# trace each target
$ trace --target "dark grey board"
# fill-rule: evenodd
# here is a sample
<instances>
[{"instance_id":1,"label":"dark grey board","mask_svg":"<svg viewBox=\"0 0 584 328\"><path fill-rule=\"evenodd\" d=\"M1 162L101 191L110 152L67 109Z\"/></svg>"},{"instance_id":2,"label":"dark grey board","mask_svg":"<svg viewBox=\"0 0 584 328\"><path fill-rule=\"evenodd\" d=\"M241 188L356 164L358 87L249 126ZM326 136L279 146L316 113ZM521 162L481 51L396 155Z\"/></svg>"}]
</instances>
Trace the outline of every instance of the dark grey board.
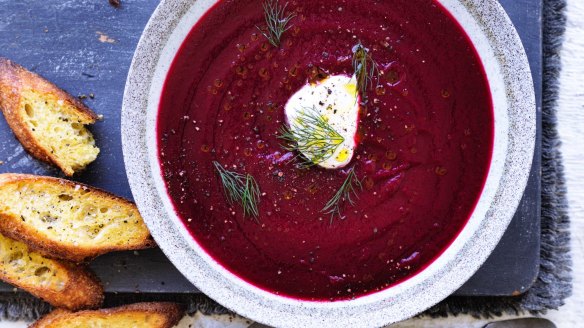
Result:
<instances>
[{"instance_id":1,"label":"dark grey board","mask_svg":"<svg viewBox=\"0 0 584 328\"><path fill-rule=\"evenodd\" d=\"M513 295L524 292L532 286L539 272L540 246L541 190L541 157L542 61L542 0L501 0L500 3L504 6L516 27L522 39L531 67L536 96L537 140L532 169L526 190L514 218L502 239L488 260L474 276L457 291L456 295L490 295L494 296Z\"/></svg>"},{"instance_id":2,"label":"dark grey board","mask_svg":"<svg viewBox=\"0 0 584 328\"><path fill-rule=\"evenodd\" d=\"M132 198L123 163L120 135L120 112L125 81L133 53L145 24L158 3L156 0L122 0L122 7L116 10L105 0L0 0L0 55L11 59L49 79L74 95L94 95L93 99L89 97L84 102L106 118L92 128L102 153L86 172L76 177L78 181L102 188L124 197ZM497 249L481 269L458 293L462 295L509 295L527 290L536 277L539 260L540 162L540 137L529 185L514 220ZM197 291L170 263L158 249L145 251L111 254L98 258L91 265L103 282L107 292L181 293ZM541 116L541 0L501 0L519 30L529 56L538 97L538 123ZM9 172L62 176L60 172L31 158L16 141L2 116L0 120L0 162L0 173ZM11 286L0 283L0 291L13 291Z\"/></svg>"}]
</instances>

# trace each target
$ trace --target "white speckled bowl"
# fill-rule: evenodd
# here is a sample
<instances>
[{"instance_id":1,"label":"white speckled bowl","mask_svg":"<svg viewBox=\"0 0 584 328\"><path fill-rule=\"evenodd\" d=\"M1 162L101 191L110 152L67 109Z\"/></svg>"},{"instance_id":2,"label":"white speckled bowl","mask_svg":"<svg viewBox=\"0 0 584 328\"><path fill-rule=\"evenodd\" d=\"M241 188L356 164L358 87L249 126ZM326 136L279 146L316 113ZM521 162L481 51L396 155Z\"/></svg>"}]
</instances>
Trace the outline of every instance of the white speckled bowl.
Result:
<instances>
[{"instance_id":1,"label":"white speckled bowl","mask_svg":"<svg viewBox=\"0 0 584 328\"><path fill-rule=\"evenodd\" d=\"M493 158L485 187L477 206L464 230L450 247L426 269L412 278L389 289L353 300L333 302L308 302L281 297L259 289L243 281L220 266L205 252L188 233L177 216L166 193L156 154L155 124L161 89L170 65L180 45L194 24L216 0L162 0L145 29L132 62L125 90L122 118L122 134L124 157L131 187L136 201L154 237L164 252L183 274L203 292L224 306L246 317L272 326L291 327L368 327L381 326L408 318L441 301L467 281L487 258L503 234L517 207L527 182L533 155L536 128L534 91L528 62L519 37L506 13L496 0L439 0L463 26L477 49L487 73L493 97L495 116L495 137Z\"/></svg>"}]
</instances>

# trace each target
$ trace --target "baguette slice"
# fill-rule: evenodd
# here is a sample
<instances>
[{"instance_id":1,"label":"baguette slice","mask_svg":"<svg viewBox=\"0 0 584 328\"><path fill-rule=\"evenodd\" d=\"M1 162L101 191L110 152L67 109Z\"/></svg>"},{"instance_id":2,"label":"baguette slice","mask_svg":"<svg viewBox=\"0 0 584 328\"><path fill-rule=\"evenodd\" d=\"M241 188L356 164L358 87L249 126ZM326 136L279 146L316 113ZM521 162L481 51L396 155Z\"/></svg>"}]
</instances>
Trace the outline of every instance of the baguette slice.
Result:
<instances>
[{"instance_id":1,"label":"baguette slice","mask_svg":"<svg viewBox=\"0 0 584 328\"><path fill-rule=\"evenodd\" d=\"M53 311L33 324L28 328L137 328L170 328L176 325L180 320L184 314L183 307L178 304L172 303L138 303L119 307L92 311L83 311L74 313L64 310L57 310Z\"/></svg>"},{"instance_id":2,"label":"baguette slice","mask_svg":"<svg viewBox=\"0 0 584 328\"><path fill-rule=\"evenodd\" d=\"M0 279L18 287L42 299L56 307L62 307L72 310L99 308L103 300L103 288L94 276L83 267L76 266L68 262L50 259L30 250L26 244L9 238L0 234Z\"/></svg>"},{"instance_id":3,"label":"baguette slice","mask_svg":"<svg viewBox=\"0 0 584 328\"><path fill-rule=\"evenodd\" d=\"M68 177L81 170L97 158L99 152L92 135L85 126L96 122L99 117L80 101L38 75L31 72L7 59L0 57L0 106L9 125L18 139L26 150L35 157L47 163L57 165Z\"/></svg>"},{"instance_id":4,"label":"baguette slice","mask_svg":"<svg viewBox=\"0 0 584 328\"><path fill-rule=\"evenodd\" d=\"M144 249L154 246L154 242L135 205L128 201L101 190L67 180L41 176L14 174L0 174L0 232L11 238L22 241L35 250L49 257L69 260L75 262L83 262L105 253L114 251Z\"/></svg>"}]
</instances>

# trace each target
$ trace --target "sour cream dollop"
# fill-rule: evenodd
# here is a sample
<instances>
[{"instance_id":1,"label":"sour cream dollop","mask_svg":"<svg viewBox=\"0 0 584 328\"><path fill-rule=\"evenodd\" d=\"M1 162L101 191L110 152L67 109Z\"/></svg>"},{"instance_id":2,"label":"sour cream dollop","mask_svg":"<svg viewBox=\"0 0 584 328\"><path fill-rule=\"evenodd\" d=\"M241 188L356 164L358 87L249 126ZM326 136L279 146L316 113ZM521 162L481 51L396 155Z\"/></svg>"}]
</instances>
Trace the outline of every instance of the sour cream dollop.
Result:
<instances>
[{"instance_id":1,"label":"sour cream dollop","mask_svg":"<svg viewBox=\"0 0 584 328\"><path fill-rule=\"evenodd\" d=\"M341 168L349 164L353 156L356 145L355 137L357 132L359 108L359 98L357 90L357 84L355 76L350 77L345 75L332 75L316 83L308 83L290 97L285 106L285 114L291 132L297 134L307 127L303 124L307 115L323 120L335 132L342 137L328 142L331 150L322 160L313 158L314 148L303 151L303 147L298 147L305 157L323 168L332 169ZM316 143L311 147L323 147L323 144ZM327 135L321 128L315 132Z\"/></svg>"}]
</instances>

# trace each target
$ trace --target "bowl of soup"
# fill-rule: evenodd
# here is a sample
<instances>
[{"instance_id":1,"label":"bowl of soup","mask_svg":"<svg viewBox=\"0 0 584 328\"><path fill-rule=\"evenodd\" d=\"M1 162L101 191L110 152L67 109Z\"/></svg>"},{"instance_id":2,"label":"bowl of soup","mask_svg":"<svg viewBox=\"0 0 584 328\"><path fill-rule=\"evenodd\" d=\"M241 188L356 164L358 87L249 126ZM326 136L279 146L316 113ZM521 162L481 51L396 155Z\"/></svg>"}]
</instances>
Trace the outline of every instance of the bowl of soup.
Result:
<instances>
[{"instance_id":1,"label":"bowl of soup","mask_svg":"<svg viewBox=\"0 0 584 328\"><path fill-rule=\"evenodd\" d=\"M529 66L520 39L505 12L496 1L417 0L359 1L218 1L162 0L146 27L136 51L126 85L122 117L124 160L135 200L157 243L177 268L204 293L226 307L249 318L272 326L361 327L380 326L409 318L444 299L470 278L492 251L506 229L524 191L533 156L535 137L535 99Z\"/></svg>"}]
</instances>

